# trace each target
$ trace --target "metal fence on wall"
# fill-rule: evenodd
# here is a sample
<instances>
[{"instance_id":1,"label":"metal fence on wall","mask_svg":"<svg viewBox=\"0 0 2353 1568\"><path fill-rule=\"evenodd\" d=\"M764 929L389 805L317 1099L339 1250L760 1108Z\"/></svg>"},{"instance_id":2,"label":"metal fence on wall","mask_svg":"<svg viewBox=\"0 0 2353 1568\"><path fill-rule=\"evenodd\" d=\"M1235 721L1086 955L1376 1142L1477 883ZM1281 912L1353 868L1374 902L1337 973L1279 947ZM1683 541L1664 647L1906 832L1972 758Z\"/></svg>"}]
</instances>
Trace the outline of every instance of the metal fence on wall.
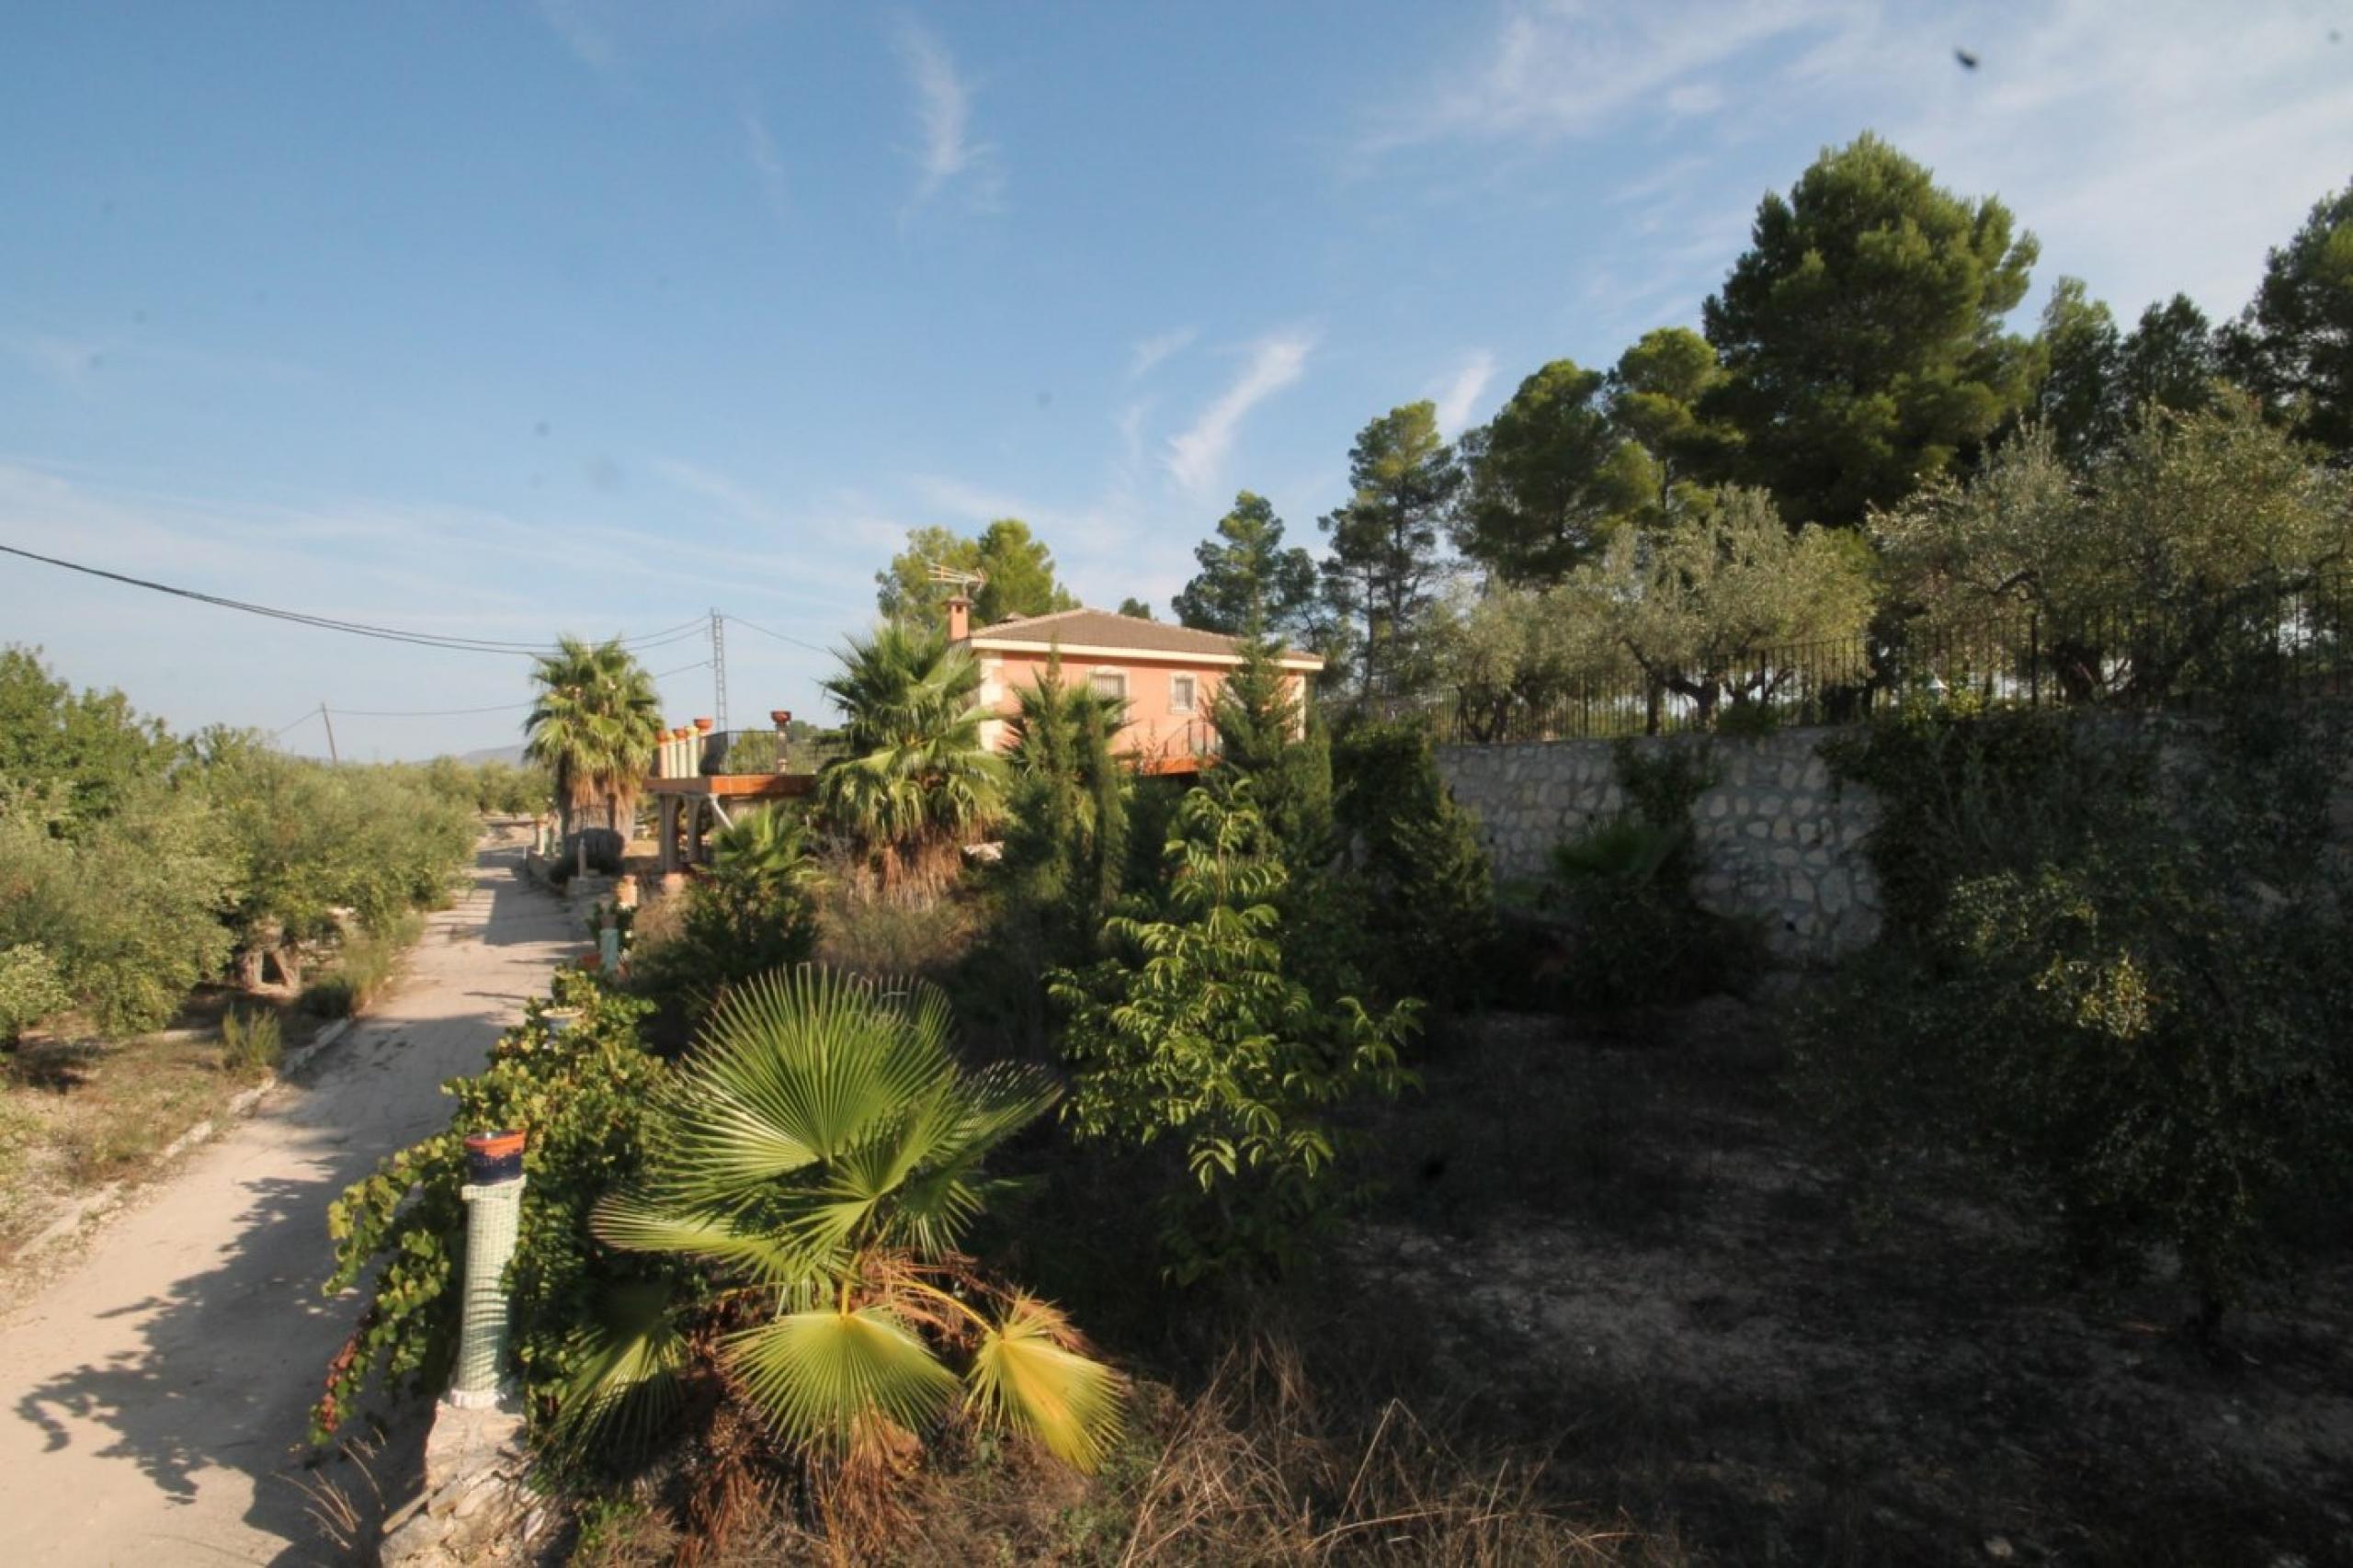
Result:
<instances>
[{"instance_id":1,"label":"metal fence on wall","mask_svg":"<svg viewBox=\"0 0 2353 1568\"><path fill-rule=\"evenodd\" d=\"M1481 744L1675 733L1699 730L1851 723L1893 708L1915 692L1971 695L1992 705L2195 709L2234 694L2353 695L2353 572L2339 572L2302 584L2062 619L2029 610L1957 625L1915 620L1895 631L1832 641L1716 653L1673 671L1647 672L1633 662L1599 676L1552 683L1540 691L1473 685L1431 694L1339 698L1340 706L1427 722L1441 742Z\"/></svg>"}]
</instances>

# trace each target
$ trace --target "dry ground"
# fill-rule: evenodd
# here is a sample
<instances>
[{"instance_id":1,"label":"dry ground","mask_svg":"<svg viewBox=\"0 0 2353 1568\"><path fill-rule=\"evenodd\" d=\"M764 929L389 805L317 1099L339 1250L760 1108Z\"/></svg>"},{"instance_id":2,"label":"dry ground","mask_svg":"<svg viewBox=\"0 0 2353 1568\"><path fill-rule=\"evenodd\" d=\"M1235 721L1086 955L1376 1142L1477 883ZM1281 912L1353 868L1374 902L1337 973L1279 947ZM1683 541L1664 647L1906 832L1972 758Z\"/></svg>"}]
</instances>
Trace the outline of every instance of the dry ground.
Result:
<instances>
[{"instance_id":1,"label":"dry ground","mask_svg":"<svg viewBox=\"0 0 2353 1568\"><path fill-rule=\"evenodd\" d=\"M285 1051L299 1050L326 1021L278 1002L246 997L221 987L200 990L168 1029L119 1040L68 1037L28 1040L0 1061L0 1267L4 1267L69 1203L106 1184L151 1175L156 1155L193 1126L219 1116L237 1091L259 1080L259 1074L233 1072L222 1060L220 1017L232 1005L279 1014Z\"/></svg>"},{"instance_id":2,"label":"dry ground","mask_svg":"<svg viewBox=\"0 0 2353 1568\"><path fill-rule=\"evenodd\" d=\"M2353 1561L2353 1268L2340 1266L2228 1326L2230 1354L2216 1358L2178 1332L2184 1302L2164 1284L2104 1292L2063 1278L2021 1230L1948 1180L1890 1203L1846 1178L1784 1094L1768 1019L1726 1000L1595 1029L1548 1017L1496 1016L1435 1051L1425 1093L1390 1114L1375 1140L1389 1195L1352 1234L1333 1289L1334 1345L1360 1361L1387 1340L1398 1378L1488 1437L1551 1454L1547 1483L1563 1495L1673 1534L1698 1560L1759 1563L2041 1562L2288 1567Z\"/></svg>"},{"instance_id":3,"label":"dry ground","mask_svg":"<svg viewBox=\"0 0 2353 1568\"><path fill-rule=\"evenodd\" d=\"M89 1241L86 1256L0 1316L0 1510L20 1548L8 1560L69 1564L249 1562L296 1565L336 1560L308 1515L315 1488L331 1482L364 1492L350 1465L333 1459L313 1470L303 1440L306 1413L359 1307L351 1294L328 1301L319 1290L332 1262L324 1219L329 1203L387 1152L448 1124L444 1080L479 1070L490 1046L571 949L575 922L567 906L519 881L519 844L495 835L484 842L464 897L430 918L406 982L313 1063L139 1195ZM395 1494L415 1455L382 1455L380 1475Z\"/></svg>"}]
</instances>

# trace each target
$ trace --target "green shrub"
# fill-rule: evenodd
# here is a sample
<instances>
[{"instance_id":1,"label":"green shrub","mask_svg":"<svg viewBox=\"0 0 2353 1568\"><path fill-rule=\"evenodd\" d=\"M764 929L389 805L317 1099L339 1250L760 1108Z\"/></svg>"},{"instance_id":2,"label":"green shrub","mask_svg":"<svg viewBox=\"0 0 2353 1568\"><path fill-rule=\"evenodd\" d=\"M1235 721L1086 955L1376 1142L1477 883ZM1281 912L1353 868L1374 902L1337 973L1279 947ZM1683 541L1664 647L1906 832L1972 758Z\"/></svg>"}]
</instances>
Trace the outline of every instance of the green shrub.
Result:
<instances>
[{"instance_id":1,"label":"green shrub","mask_svg":"<svg viewBox=\"0 0 2353 1568\"><path fill-rule=\"evenodd\" d=\"M2154 744L2103 729L2071 732L2011 714L1894 719L1851 748L1882 800L1882 835L1918 824L1923 844L1881 844L1877 854L1902 880L1881 949L1853 964L1802 1028L1800 1061L1806 1093L1865 1155L1938 1147L1964 1151L1984 1181L2016 1196L2082 1267L2114 1275L2138 1272L2156 1251L2175 1257L2202 1326L2341 1222L2353 1177L2353 938L2342 863L2321 848L2344 737L2320 715L2246 705L2211 724L2172 730L2163 769Z\"/></svg>"},{"instance_id":2,"label":"green shrub","mask_svg":"<svg viewBox=\"0 0 2353 1568\"><path fill-rule=\"evenodd\" d=\"M236 1076L265 1076L276 1070L283 1057L282 1026L278 1016L271 1010L232 1007L222 1015L221 1028L223 1068Z\"/></svg>"},{"instance_id":3,"label":"green shrub","mask_svg":"<svg viewBox=\"0 0 2353 1568\"><path fill-rule=\"evenodd\" d=\"M977 903L961 896L949 896L926 906L873 897L843 881L829 884L818 913L817 955L827 966L867 976L912 975L932 978L949 975L973 954L983 922Z\"/></svg>"},{"instance_id":4,"label":"green shrub","mask_svg":"<svg viewBox=\"0 0 2353 1568\"><path fill-rule=\"evenodd\" d=\"M1736 699L1716 711L1713 728L1715 735L1727 738L1764 738L1778 733L1782 727L1782 710L1770 700L1744 700Z\"/></svg>"},{"instance_id":5,"label":"green shrub","mask_svg":"<svg viewBox=\"0 0 2353 1568\"><path fill-rule=\"evenodd\" d=\"M698 1015L713 1006L730 985L807 960L817 939L816 896L824 881L804 819L782 807L745 812L710 839L711 865L683 892L684 911L670 932L641 930L631 958L633 983L651 993L675 998Z\"/></svg>"},{"instance_id":6,"label":"green shrub","mask_svg":"<svg viewBox=\"0 0 2353 1568\"><path fill-rule=\"evenodd\" d=\"M78 823L67 836L23 807L0 812L0 949L37 942L47 951L74 1004L98 1029L114 1034L141 1033L169 1022L195 983L219 972L233 943L221 916L230 901L235 875L232 862L212 850L216 834L201 801L165 786L151 785L131 792L115 815L97 823Z\"/></svg>"},{"instance_id":7,"label":"green shrub","mask_svg":"<svg viewBox=\"0 0 2353 1568\"><path fill-rule=\"evenodd\" d=\"M1360 1095L1392 1096L1413 1079L1398 1063L1398 1050L1415 1030L1419 1004L1407 1000L1376 1016L1353 996L1318 998L1292 974L1279 903L1288 875L1279 846L1251 807L1248 780L1188 795L1167 845L1165 901L1111 919L1106 932L1116 955L1080 971L1056 971L1051 992L1070 1014L1063 1047L1074 1078L1064 1115L1079 1137L1143 1149L1165 1138L1182 1145L1187 1178L1163 1203L1163 1240L1176 1279L1288 1263L1336 1211L1344 1194L1332 1169L1342 1136L1328 1118L1336 1107Z\"/></svg>"},{"instance_id":8,"label":"green shrub","mask_svg":"<svg viewBox=\"0 0 2353 1568\"><path fill-rule=\"evenodd\" d=\"M1896 714L1826 741L1820 751L1836 778L1872 789L1881 812L1867 848L1891 932L1921 935L1936 929L1950 890L1963 881L2003 871L2030 873L2040 866L2073 861L2103 835L2127 831L2156 812L2156 751L2149 735L2113 722L2085 722L2049 710L1980 708L1970 699L1936 699L1914 692Z\"/></svg>"},{"instance_id":9,"label":"green shrub","mask_svg":"<svg viewBox=\"0 0 2353 1568\"><path fill-rule=\"evenodd\" d=\"M14 1046L23 1029L61 1012L73 1003L56 962L46 948L38 943L20 943L0 949L0 1046Z\"/></svg>"},{"instance_id":10,"label":"green shrub","mask_svg":"<svg viewBox=\"0 0 2353 1568\"><path fill-rule=\"evenodd\" d=\"M388 1157L329 1208L335 1262L326 1295L361 1284L369 1301L352 1335L334 1362L312 1422L314 1441L328 1441L371 1381L404 1390L437 1386L452 1367L460 1312L460 1269L465 1224L463 1137L470 1131L520 1128L527 1131L525 1189L516 1257L508 1277L513 1349L533 1428L545 1433L617 1290L668 1276L662 1265L615 1255L590 1236L588 1212L599 1197L635 1176L643 1158L645 1121L668 1078L666 1067L640 1046L639 1021L649 1007L578 971L558 971L548 1001L529 1004L524 1021L502 1035L483 1073L446 1085L459 1104L449 1129ZM576 1009L579 1017L560 1035L551 1033L545 1017L551 1007Z\"/></svg>"},{"instance_id":11,"label":"green shrub","mask_svg":"<svg viewBox=\"0 0 2353 1568\"><path fill-rule=\"evenodd\" d=\"M1614 749L1615 767L1627 806L1552 851L1550 899L1563 910L1569 925L1567 956L1553 978L1559 999L1574 1006L1610 1007L1685 998L1738 989L1765 963L1764 937L1755 922L1721 916L1699 906L1692 884L1701 869L1691 811L1716 778L1711 752L1705 744L1668 744L1647 752L1623 741Z\"/></svg>"},{"instance_id":12,"label":"green shrub","mask_svg":"<svg viewBox=\"0 0 2353 1568\"><path fill-rule=\"evenodd\" d=\"M299 1004L304 1010L321 1017L340 1018L355 1016L363 1005L358 988L348 976L338 972L330 972L309 981L301 993Z\"/></svg>"},{"instance_id":13,"label":"green shrub","mask_svg":"<svg viewBox=\"0 0 2353 1568\"><path fill-rule=\"evenodd\" d=\"M404 953L420 937L424 922L415 912L404 912L379 932L361 932L348 938L339 949L329 971L313 979L302 993L301 1006L321 1017L339 1017L356 1015L381 997L395 980Z\"/></svg>"}]
</instances>

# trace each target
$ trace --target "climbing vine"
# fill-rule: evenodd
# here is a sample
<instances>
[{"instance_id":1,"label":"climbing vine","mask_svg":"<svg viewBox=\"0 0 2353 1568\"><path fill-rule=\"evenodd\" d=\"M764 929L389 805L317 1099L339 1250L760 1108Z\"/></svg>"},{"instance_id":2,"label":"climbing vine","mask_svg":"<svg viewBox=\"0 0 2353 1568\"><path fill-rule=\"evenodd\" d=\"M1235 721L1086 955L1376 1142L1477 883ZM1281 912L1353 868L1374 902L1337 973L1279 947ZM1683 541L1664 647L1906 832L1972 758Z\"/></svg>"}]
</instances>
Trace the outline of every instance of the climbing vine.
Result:
<instances>
[{"instance_id":1,"label":"climbing vine","mask_svg":"<svg viewBox=\"0 0 2353 1568\"><path fill-rule=\"evenodd\" d=\"M450 1128L392 1154L329 1207L336 1266L324 1289L333 1295L367 1280L368 1304L352 1335L333 1360L311 1424L313 1442L330 1441L370 1382L403 1391L436 1383L451 1370L458 1336L464 1236L465 1134L472 1131L519 1128L529 1133L518 1243L508 1278L514 1355L535 1423L551 1415L554 1392L574 1370L576 1336L611 1285L648 1273L646 1260L612 1255L591 1238L585 1222L595 1200L639 1171L649 1109L670 1070L640 1043L639 1024L650 1005L607 988L592 974L566 970L556 974L551 997L528 1005L525 1020L500 1037L484 1073L443 1085L458 1103ZM551 1013L577 1012L560 1032L551 1025Z\"/></svg>"}]
</instances>

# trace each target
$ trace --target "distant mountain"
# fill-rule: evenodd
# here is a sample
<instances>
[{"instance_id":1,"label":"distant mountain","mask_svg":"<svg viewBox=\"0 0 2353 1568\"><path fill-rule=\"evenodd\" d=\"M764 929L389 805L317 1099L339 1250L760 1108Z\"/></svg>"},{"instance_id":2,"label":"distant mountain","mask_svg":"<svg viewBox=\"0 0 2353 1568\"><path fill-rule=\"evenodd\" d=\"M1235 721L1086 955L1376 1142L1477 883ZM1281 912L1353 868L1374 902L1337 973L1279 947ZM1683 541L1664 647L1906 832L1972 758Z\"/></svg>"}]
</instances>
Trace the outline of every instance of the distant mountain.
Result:
<instances>
[{"instance_id":1,"label":"distant mountain","mask_svg":"<svg viewBox=\"0 0 2353 1568\"><path fill-rule=\"evenodd\" d=\"M523 760L525 748L521 744L508 746L478 749L460 755L457 760L469 764L480 764L495 761L520 767Z\"/></svg>"}]
</instances>

